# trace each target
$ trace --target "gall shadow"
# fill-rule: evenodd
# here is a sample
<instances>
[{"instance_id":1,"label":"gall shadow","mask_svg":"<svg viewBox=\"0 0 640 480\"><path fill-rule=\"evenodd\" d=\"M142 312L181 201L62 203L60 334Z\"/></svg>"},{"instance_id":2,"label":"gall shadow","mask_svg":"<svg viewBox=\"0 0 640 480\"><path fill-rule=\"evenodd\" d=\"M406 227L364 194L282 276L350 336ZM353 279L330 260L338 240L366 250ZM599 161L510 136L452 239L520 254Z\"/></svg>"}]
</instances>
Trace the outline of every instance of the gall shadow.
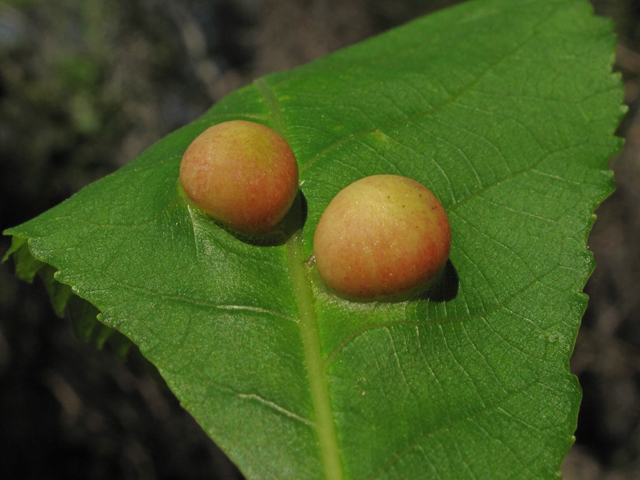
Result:
<instances>
[{"instance_id":1,"label":"gall shadow","mask_svg":"<svg viewBox=\"0 0 640 480\"><path fill-rule=\"evenodd\" d=\"M355 303L379 303L384 304L406 302L414 302L427 301L440 303L452 300L457 296L459 288L459 280L457 272L450 259L449 259L438 275L426 285L405 293L391 296L373 298L369 299L353 298L343 295L335 291L324 285L324 290L343 300ZM322 284L318 275L317 280Z\"/></svg>"},{"instance_id":2,"label":"gall shadow","mask_svg":"<svg viewBox=\"0 0 640 480\"><path fill-rule=\"evenodd\" d=\"M265 234L257 235L249 235L240 233L232 230L220 222L213 220L218 226L226 231L235 238L249 245L264 247L282 246L290 239L292 235L302 228L306 221L308 209L307 201L301 190L298 190L294 202L282 221L274 231Z\"/></svg>"},{"instance_id":3,"label":"gall shadow","mask_svg":"<svg viewBox=\"0 0 640 480\"><path fill-rule=\"evenodd\" d=\"M442 271L436 279L414 298L414 300L426 300L439 303L452 300L457 296L459 288L459 278L456 269L449 258Z\"/></svg>"},{"instance_id":4,"label":"gall shadow","mask_svg":"<svg viewBox=\"0 0 640 480\"><path fill-rule=\"evenodd\" d=\"M436 302L440 303L452 300L456 297L459 289L459 280L457 272L450 259L448 259L445 265L435 278L425 285L417 289L405 294L374 300L381 303L395 303L405 301L414 302L425 301Z\"/></svg>"}]
</instances>

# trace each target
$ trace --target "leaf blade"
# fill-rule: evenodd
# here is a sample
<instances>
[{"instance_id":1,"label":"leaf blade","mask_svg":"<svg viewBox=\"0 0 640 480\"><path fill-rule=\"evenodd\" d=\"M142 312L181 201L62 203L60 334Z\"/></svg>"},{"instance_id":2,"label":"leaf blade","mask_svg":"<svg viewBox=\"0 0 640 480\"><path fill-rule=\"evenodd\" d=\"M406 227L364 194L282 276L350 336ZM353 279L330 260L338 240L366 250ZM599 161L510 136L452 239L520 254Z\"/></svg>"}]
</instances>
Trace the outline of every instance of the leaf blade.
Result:
<instances>
[{"instance_id":1,"label":"leaf blade","mask_svg":"<svg viewBox=\"0 0 640 480\"><path fill-rule=\"evenodd\" d=\"M346 478L510 478L516 470L522 478L552 478L571 442L580 391L567 363L587 299L579 293L594 264L585 247L595 205L612 191L611 175L602 171L620 143L610 138L619 118L620 84L609 72L614 40L605 21L591 17L586 2L567 0L512 2L492 0L472 2L424 19L291 72L270 76L229 96L197 121L150 148L136 162L85 190L37 220L7 232L27 240L32 256L60 270L54 277L100 308L102 321L129 336L156 365L185 406L250 478L336 478L340 469ZM312 253L312 235L320 215L336 192L357 178L378 173L399 173L423 182L446 206L454 233L446 296L396 304L353 304L336 298L322 287L313 269L302 264ZM180 156L193 137L213 123L236 118L251 119L277 128L291 144L300 163L302 187L309 208L304 229L284 246L261 247L245 244L212 224L175 193Z\"/></svg>"}]
</instances>

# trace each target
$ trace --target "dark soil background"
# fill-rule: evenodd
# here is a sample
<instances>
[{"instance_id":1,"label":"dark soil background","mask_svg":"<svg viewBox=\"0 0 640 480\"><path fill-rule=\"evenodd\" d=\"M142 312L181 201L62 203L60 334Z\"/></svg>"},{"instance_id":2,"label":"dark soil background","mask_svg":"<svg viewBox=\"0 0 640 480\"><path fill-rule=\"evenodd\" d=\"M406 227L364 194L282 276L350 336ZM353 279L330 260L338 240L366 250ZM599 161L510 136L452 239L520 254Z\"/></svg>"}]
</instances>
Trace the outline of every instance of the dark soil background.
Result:
<instances>
[{"instance_id":1,"label":"dark soil background","mask_svg":"<svg viewBox=\"0 0 640 480\"><path fill-rule=\"evenodd\" d=\"M224 95L264 74L289 69L455 2L410 0L75 0L0 0L0 229L15 226L52 207L83 187L129 162L153 142L194 119ZM151 380L135 351L126 361L117 360L108 347L100 351L75 339L69 321L55 317L42 283L26 284L14 278L12 261L0 266L0 479L238 479L243 478L168 391ZM602 205L589 243L598 265L586 289L591 298L572 360L572 370L580 379L584 392L576 442L563 467L566 480L640 479L640 123L637 119L640 86L640 3L633 0L592 0L598 14L613 18L619 37L616 66L625 79L625 100L630 109L617 134L627 139L624 151L611 161L619 190ZM9 238L1 237L0 256L9 248Z\"/></svg>"}]
</instances>

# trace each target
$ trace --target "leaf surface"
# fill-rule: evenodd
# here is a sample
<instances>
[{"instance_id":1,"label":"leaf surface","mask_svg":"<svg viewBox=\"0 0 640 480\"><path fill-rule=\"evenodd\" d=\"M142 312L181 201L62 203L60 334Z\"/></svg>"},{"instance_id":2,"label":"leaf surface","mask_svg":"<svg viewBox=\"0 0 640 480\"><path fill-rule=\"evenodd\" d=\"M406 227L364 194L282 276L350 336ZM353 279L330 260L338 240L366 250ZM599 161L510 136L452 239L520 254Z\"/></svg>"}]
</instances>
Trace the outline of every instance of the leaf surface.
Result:
<instances>
[{"instance_id":1,"label":"leaf surface","mask_svg":"<svg viewBox=\"0 0 640 480\"><path fill-rule=\"evenodd\" d=\"M45 275L58 312L72 293L98 307L101 322L129 337L157 367L181 402L249 478L280 479L452 479L553 478L573 439L580 396L578 383L567 368L586 298L581 292L594 263L585 246L595 207L613 190L607 160L621 145L612 135L622 113L620 79L610 73L615 40L608 21L594 17L583 0L478 0L442 11L292 71L268 76L222 100L200 119L164 138L127 167L93 184L35 220L9 230L20 277L29 280L46 263L57 273ZM322 287L311 261L314 230L324 209L341 189L363 176L392 173L412 178L427 186L442 201L451 221L453 240L450 259L441 287L422 299L403 302L354 303L340 299ZM257 246L243 242L213 223L178 195L177 182L181 154L198 134L213 124L236 118L272 126L289 141L298 159L304 202L292 211L305 223L283 246Z\"/></svg>"}]
</instances>

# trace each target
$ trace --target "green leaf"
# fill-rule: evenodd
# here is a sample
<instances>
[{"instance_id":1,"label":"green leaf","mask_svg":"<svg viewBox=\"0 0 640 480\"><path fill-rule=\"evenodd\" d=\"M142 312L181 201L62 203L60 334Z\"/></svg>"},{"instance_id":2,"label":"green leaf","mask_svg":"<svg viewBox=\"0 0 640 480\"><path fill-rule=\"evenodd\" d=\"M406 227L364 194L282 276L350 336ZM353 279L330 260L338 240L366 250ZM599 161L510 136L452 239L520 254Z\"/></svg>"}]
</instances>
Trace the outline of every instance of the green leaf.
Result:
<instances>
[{"instance_id":1,"label":"green leaf","mask_svg":"<svg viewBox=\"0 0 640 480\"><path fill-rule=\"evenodd\" d=\"M572 441L581 391L567 366L587 297L580 293L594 264L585 246L595 208L614 188L606 160L621 146L612 134L622 114L620 78L610 72L615 42L609 21L594 17L586 0L477 0L438 13L292 71L265 77L225 98L200 119L160 141L129 166L92 185L37 219L7 231L37 259L58 271L51 277L97 307L102 322L129 337L158 369L184 406L249 478L284 479L553 478ZM421 182L437 195L448 212L454 235L450 259L441 294L401 303L353 303L339 299L322 287L311 261L314 229L325 207L339 190L361 177L381 173L400 174ZM180 159L188 144L208 126L231 119L246 119L272 126L289 141L299 162L304 200L291 215L305 218L303 227L281 246L252 246L225 232L189 204L176 192ZM11 251L20 258L23 246L15 244Z\"/></svg>"},{"instance_id":2,"label":"green leaf","mask_svg":"<svg viewBox=\"0 0 640 480\"><path fill-rule=\"evenodd\" d=\"M15 235L12 239L12 245L5 255L2 261L6 261L12 254L15 262L16 275L22 280L32 283L35 276L38 271L44 264L40 261L36 259L30 254L27 242L28 238L23 238Z\"/></svg>"}]
</instances>

